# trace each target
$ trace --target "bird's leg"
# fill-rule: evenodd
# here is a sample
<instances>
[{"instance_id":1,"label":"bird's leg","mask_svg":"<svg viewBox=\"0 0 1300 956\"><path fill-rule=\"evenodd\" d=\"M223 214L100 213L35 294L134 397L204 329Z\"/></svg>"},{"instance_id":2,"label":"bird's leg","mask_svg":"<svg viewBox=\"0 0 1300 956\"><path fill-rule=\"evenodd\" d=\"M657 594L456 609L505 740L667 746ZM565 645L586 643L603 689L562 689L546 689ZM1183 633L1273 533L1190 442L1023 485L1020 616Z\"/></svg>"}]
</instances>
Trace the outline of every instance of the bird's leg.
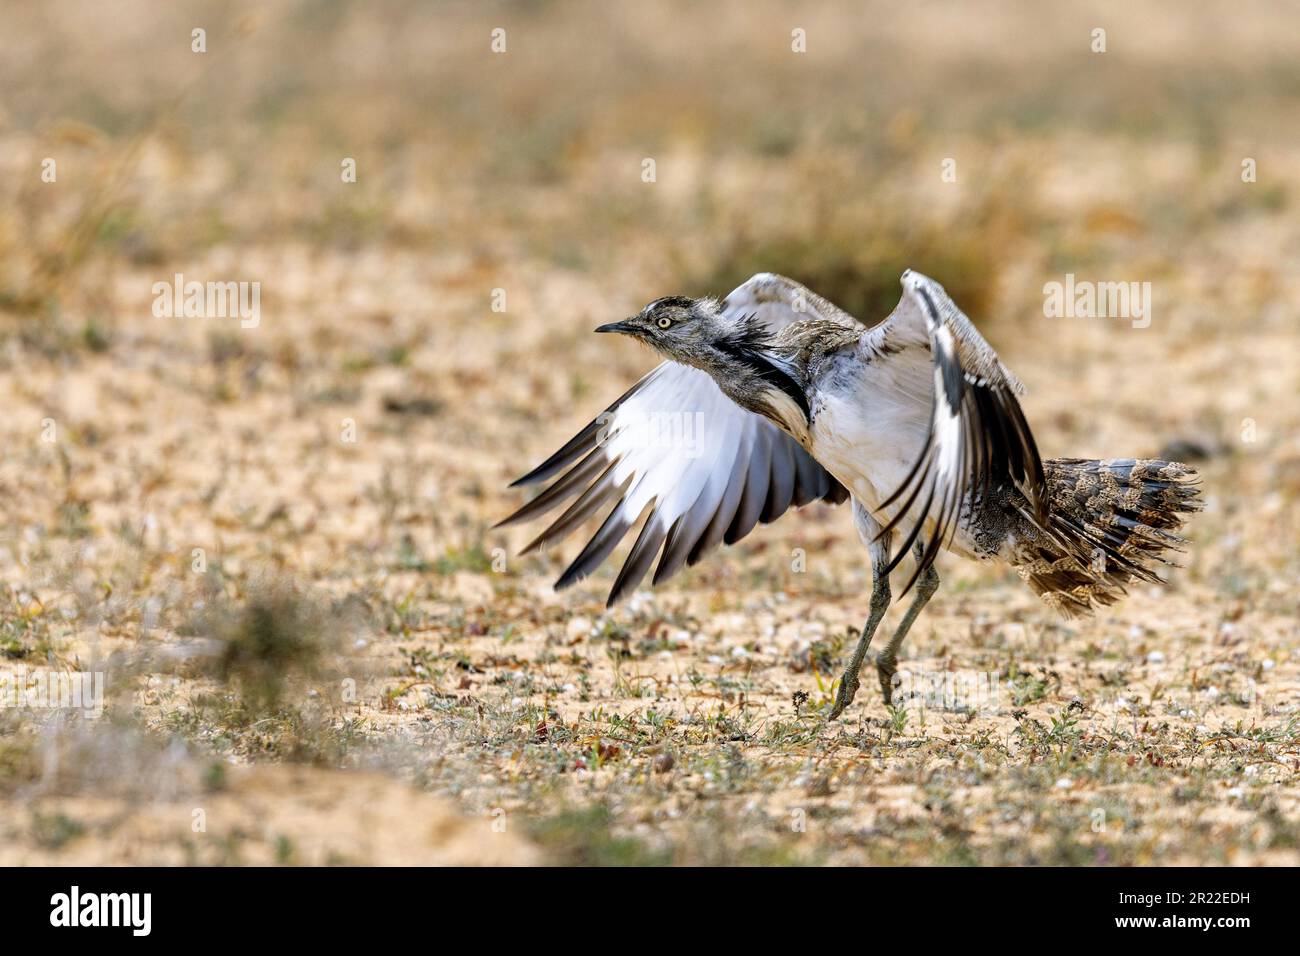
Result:
<instances>
[{"instance_id":1,"label":"bird's leg","mask_svg":"<svg viewBox=\"0 0 1300 956\"><path fill-rule=\"evenodd\" d=\"M929 600L938 589L940 579L932 563L918 578L915 585L915 594L912 602L885 649L878 656L876 665L884 702L888 707L892 702L892 682L897 670L897 653L915 620ZM923 547L918 541L912 552L919 562L923 554Z\"/></svg>"},{"instance_id":2,"label":"bird's leg","mask_svg":"<svg viewBox=\"0 0 1300 956\"><path fill-rule=\"evenodd\" d=\"M856 647L842 676L834 704L827 719L835 719L851 704L859 687L859 675L872 639L891 601L891 594L887 570L890 556L889 536L876 540L881 527L854 501L854 515L860 536L870 551L872 566L872 589L869 614Z\"/></svg>"}]
</instances>

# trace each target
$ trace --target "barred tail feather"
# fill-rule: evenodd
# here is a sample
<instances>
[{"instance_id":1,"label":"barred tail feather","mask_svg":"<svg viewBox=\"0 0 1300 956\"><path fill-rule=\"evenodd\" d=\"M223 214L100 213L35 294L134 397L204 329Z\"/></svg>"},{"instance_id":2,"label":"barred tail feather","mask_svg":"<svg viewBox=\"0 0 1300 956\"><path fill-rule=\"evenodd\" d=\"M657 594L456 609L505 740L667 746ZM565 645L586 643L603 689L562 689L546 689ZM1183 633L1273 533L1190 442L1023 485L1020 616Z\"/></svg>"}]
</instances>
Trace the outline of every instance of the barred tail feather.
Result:
<instances>
[{"instance_id":1,"label":"barred tail feather","mask_svg":"<svg viewBox=\"0 0 1300 956\"><path fill-rule=\"evenodd\" d=\"M1047 527L1034 523L1036 534L1027 535L1014 561L1019 574L1045 602L1068 616L1090 613L1094 606L1112 605L1126 593L1126 588L1132 581L1161 582L1154 569L1158 564L1175 565L1172 555L1183 551L1187 540L1179 536L1186 515L1201 510L1197 471L1176 461L1122 459L1106 460L1057 459L1044 462L1049 504Z\"/></svg>"}]
</instances>

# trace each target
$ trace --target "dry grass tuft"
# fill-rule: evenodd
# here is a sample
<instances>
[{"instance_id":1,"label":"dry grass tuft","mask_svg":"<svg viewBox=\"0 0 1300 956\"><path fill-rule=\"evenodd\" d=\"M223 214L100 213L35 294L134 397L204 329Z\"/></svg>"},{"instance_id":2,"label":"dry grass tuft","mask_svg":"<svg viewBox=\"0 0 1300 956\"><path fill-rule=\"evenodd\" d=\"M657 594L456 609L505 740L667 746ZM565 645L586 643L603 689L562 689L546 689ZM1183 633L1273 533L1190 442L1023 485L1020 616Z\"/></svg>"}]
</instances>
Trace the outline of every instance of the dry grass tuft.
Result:
<instances>
[{"instance_id":1,"label":"dry grass tuft","mask_svg":"<svg viewBox=\"0 0 1300 956\"><path fill-rule=\"evenodd\" d=\"M291 584L279 581L255 586L242 603L219 601L207 604L193 624L194 633L214 642L219 649L214 660L214 673L220 680L232 682L254 713L276 711L288 684L320 677L327 652L338 643L327 609L312 601Z\"/></svg>"}]
</instances>

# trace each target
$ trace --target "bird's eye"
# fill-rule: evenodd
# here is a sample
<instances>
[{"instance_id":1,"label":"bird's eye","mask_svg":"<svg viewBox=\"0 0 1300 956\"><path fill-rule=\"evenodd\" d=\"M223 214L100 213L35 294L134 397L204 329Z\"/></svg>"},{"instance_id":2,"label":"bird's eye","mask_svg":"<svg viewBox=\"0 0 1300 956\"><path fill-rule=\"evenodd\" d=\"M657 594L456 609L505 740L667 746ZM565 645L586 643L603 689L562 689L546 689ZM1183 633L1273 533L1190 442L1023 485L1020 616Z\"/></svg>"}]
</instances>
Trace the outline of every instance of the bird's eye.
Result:
<instances>
[{"instance_id":1,"label":"bird's eye","mask_svg":"<svg viewBox=\"0 0 1300 956\"><path fill-rule=\"evenodd\" d=\"M657 320L657 324L660 329L668 329L672 324L672 320L666 317L662 317Z\"/></svg>"}]
</instances>

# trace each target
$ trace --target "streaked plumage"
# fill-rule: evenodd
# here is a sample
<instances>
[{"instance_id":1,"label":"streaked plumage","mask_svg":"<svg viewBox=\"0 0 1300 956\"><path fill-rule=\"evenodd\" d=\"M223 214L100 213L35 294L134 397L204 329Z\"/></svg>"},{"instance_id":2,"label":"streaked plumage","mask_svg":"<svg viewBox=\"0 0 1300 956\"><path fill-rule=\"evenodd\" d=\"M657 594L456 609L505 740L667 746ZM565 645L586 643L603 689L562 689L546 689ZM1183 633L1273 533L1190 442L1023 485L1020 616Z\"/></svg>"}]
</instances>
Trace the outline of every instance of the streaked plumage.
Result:
<instances>
[{"instance_id":1,"label":"streaked plumage","mask_svg":"<svg viewBox=\"0 0 1300 956\"><path fill-rule=\"evenodd\" d=\"M868 644L890 600L889 573L909 550L917 561L904 592L921 582L905 620L876 664L887 703L897 647L938 582L932 566L941 548L978 560L1001 560L1015 567L1035 592L1065 614L1081 613L1117 599L1131 580L1159 581L1148 565L1181 546L1182 514L1198 509L1194 471L1175 462L1042 460L1017 398L1024 389L938 283L910 270L902 275L903 296L891 315L871 329L794 281L767 272L753 277L721 301L676 296L654 301L633 318L600 328L639 337L668 358L519 484L556 480L501 524L539 517L576 498L526 550L558 541L608 507L605 521L555 584L564 588L598 567L645 513L645 520L608 597L611 605L639 583L658 557L655 585L723 542L734 543L753 529L810 500L853 501L855 523L872 556L872 612L841 685L832 717L852 700ZM646 442L644 421L686 414L698 432L692 441Z\"/></svg>"},{"instance_id":2,"label":"streaked plumage","mask_svg":"<svg viewBox=\"0 0 1300 956\"><path fill-rule=\"evenodd\" d=\"M773 522L790 508L821 499L840 504L849 493L794 440L765 418L734 404L707 373L671 360L656 367L552 456L515 482L516 486L545 481L569 469L547 489L501 523L506 524L541 517L578 494L578 498L523 551L558 542L605 507L615 504L604 523L556 582L557 590L580 580L600 565L653 501L653 507L609 594L607 605L615 604L640 582L662 550L652 581L656 586L685 565L693 565L720 543L732 544L749 534L757 524ZM682 446L667 449L637 441L644 424L655 414L699 414L698 457ZM771 313L740 295L726 311L727 321L738 323L752 315L766 329L780 328L792 321L792 315ZM742 351L750 340L740 336L737 351Z\"/></svg>"}]
</instances>

